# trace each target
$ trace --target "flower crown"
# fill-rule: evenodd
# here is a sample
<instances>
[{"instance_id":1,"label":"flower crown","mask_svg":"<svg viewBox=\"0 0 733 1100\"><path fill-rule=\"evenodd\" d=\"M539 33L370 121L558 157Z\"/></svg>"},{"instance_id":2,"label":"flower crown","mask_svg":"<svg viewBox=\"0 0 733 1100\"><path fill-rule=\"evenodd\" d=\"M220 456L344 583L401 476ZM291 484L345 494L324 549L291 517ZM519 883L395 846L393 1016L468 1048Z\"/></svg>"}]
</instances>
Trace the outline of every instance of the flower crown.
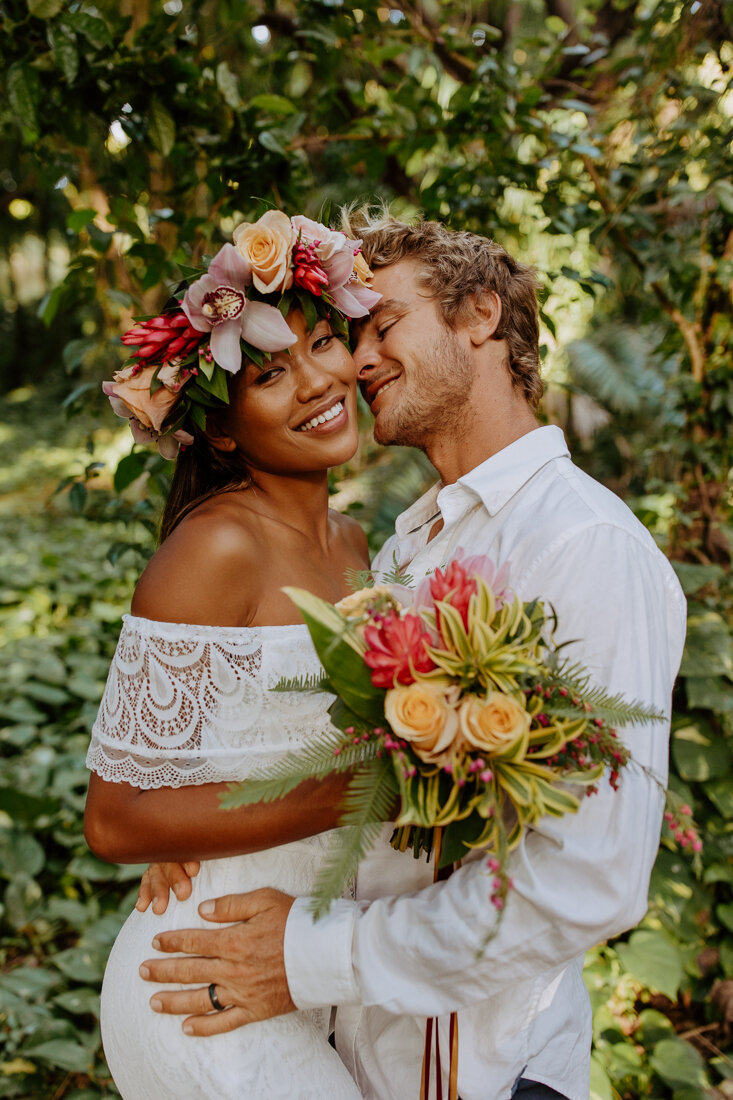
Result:
<instances>
[{"instance_id":1,"label":"flower crown","mask_svg":"<svg viewBox=\"0 0 733 1100\"><path fill-rule=\"evenodd\" d=\"M290 218L279 210L269 210L254 223L243 223L234 231L234 244L225 244L211 262L206 273L176 295L177 304L157 316L139 322L122 336L123 344L136 348L131 358L103 387L115 414L128 419L135 442L155 442L164 458L175 459L180 446L192 443L194 429L205 430L207 409L229 402L227 377L240 371L244 357L262 367L265 358L292 345L297 339L285 320L291 307L301 308L311 331L320 318L326 318L337 332L346 332L349 319L366 316L381 296L369 288L372 273L360 253L361 243L301 215Z\"/></svg>"}]
</instances>

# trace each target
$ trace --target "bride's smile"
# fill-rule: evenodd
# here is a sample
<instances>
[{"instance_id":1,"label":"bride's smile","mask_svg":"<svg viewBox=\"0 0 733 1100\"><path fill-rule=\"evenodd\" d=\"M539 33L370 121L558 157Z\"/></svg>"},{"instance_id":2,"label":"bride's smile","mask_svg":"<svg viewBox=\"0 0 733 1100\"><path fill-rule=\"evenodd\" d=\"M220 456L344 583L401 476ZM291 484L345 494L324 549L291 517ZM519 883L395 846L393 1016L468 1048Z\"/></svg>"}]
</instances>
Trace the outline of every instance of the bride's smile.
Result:
<instances>
[{"instance_id":1,"label":"bride's smile","mask_svg":"<svg viewBox=\"0 0 733 1100\"><path fill-rule=\"evenodd\" d=\"M236 446L251 470L296 475L309 473L342 464L353 456L358 440L356 405L356 367L342 336L336 334L327 320L320 320L309 333L304 315L297 309L288 314L288 324L299 339L288 351L276 352L261 368L251 363L244 368L241 384L235 386L232 402L220 421L230 446Z\"/></svg>"}]
</instances>

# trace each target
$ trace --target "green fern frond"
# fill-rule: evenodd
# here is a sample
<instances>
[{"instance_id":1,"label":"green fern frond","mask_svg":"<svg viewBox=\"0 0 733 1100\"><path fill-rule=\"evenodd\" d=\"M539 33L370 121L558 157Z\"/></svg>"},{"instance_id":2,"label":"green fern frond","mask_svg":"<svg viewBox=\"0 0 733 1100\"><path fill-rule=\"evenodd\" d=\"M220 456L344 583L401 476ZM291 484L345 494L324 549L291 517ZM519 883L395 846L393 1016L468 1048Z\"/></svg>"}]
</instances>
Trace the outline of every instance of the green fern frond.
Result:
<instances>
[{"instance_id":1,"label":"green fern frond","mask_svg":"<svg viewBox=\"0 0 733 1100\"><path fill-rule=\"evenodd\" d=\"M270 690L274 692L311 692L332 691L328 678L319 673L313 673L298 677L282 677Z\"/></svg>"},{"instance_id":2,"label":"green fern frond","mask_svg":"<svg viewBox=\"0 0 733 1100\"><path fill-rule=\"evenodd\" d=\"M345 578L346 582L352 591L356 592L366 588L370 588L374 586L375 582L375 577L372 570L359 570L348 568L345 573Z\"/></svg>"},{"instance_id":3,"label":"green fern frond","mask_svg":"<svg viewBox=\"0 0 733 1100\"><path fill-rule=\"evenodd\" d=\"M344 734L333 732L326 735L316 743L312 744L272 765L267 774L254 774L242 783L230 785L225 793L220 796L220 802L223 808L230 809L262 802L272 802L285 796L302 782L312 778L322 778L334 772L340 772L374 759L379 746L377 740L344 746Z\"/></svg>"},{"instance_id":4,"label":"green fern frond","mask_svg":"<svg viewBox=\"0 0 733 1100\"><path fill-rule=\"evenodd\" d=\"M309 907L316 919L325 914L334 899L342 896L345 886L355 874L359 862L377 839L384 821L388 820L395 799L399 792L391 759L387 757L370 761L358 768L350 784L344 802L344 811L340 819L342 827L333 835L331 847L317 876Z\"/></svg>"},{"instance_id":5,"label":"green fern frond","mask_svg":"<svg viewBox=\"0 0 733 1100\"><path fill-rule=\"evenodd\" d=\"M398 562L396 552L393 552L392 563L392 569L381 571L380 576L380 580L382 584L395 584L407 587L414 587L414 579Z\"/></svg>"},{"instance_id":6,"label":"green fern frond","mask_svg":"<svg viewBox=\"0 0 733 1100\"><path fill-rule=\"evenodd\" d=\"M560 664L553 672L553 679L556 686L566 688L569 694L567 698L559 697L556 693L543 707L546 714L555 716L570 715L578 716L578 708L572 705L572 697L577 696L592 707L593 716L602 719L613 726L638 725L653 721L663 721L666 715L636 700L628 701L621 694L612 695L603 689L592 683L590 676L578 662L573 664Z\"/></svg>"}]
</instances>

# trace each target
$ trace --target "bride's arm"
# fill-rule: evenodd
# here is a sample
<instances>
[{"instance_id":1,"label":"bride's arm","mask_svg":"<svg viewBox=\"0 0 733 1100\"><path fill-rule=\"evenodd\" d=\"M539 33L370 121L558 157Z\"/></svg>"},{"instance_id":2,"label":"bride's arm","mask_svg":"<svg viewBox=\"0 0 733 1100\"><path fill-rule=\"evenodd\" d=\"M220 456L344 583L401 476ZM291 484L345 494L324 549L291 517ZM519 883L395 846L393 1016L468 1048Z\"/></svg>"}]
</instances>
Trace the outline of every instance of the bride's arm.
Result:
<instances>
[{"instance_id":1,"label":"bride's arm","mask_svg":"<svg viewBox=\"0 0 733 1100\"><path fill-rule=\"evenodd\" d=\"M215 783L171 789L140 790L125 783L108 782L93 773L90 780L84 820L85 835L90 848L101 858L115 863L138 863L148 861L184 861L190 859L206 859L263 850L319 833L337 826L340 802L348 782L348 773L329 777L323 781L309 780L278 801L225 810L220 807L218 796L230 786L226 783Z\"/></svg>"}]
</instances>

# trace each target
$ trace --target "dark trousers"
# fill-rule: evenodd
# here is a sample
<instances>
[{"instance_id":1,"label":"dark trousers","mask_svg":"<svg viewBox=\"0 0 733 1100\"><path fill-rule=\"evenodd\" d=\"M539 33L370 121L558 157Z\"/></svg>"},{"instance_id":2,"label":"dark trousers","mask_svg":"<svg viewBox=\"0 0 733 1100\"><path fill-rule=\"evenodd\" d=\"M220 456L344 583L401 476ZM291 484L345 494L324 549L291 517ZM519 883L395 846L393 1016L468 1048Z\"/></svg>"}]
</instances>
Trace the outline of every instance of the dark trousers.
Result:
<instances>
[{"instance_id":1,"label":"dark trousers","mask_svg":"<svg viewBox=\"0 0 733 1100\"><path fill-rule=\"evenodd\" d=\"M517 1100L567 1100L560 1093L546 1085L522 1078L517 1084L512 1095Z\"/></svg>"}]
</instances>

